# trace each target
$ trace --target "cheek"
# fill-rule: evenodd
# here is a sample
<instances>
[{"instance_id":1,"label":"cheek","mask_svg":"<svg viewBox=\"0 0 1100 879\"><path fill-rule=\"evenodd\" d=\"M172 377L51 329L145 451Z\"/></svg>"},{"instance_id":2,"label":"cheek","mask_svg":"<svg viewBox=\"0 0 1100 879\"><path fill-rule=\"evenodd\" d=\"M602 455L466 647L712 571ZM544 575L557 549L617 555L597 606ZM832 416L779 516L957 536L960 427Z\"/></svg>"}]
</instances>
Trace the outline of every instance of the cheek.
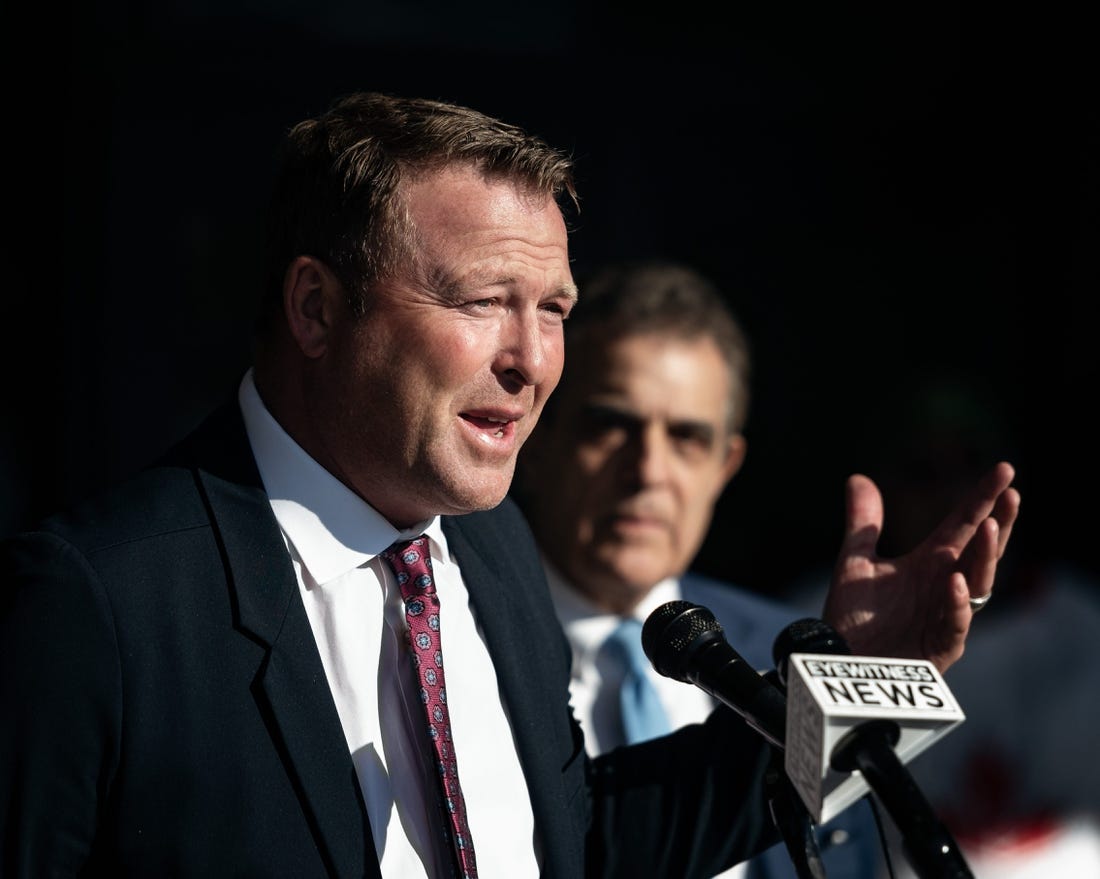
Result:
<instances>
[{"instance_id":1,"label":"cheek","mask_svg":"<svg viewBox=\"0 0 1100 879\"><path fill-rule=\"evenodd\" d=\"M490 360L493 348L490 334L483 328L458 323L441 328L431 328L410 340L401 352L401 357L427 376L436 376L440 385L457 385L473 376Z\"/></svg>"},{"instance_id":2,"label":"cheek","mask_svg":"<svg viewBox=\"0 0 1100 879\"><path fill-rule=\"evenodd\" d=\"M408 423L437 423L448 418L468 403L473 390L477 387L480 362L464 358L462 349L439 347L411 356L403 356L400 363L391 364L388 370L393 378L394 394Z\"/></svg>"},{"instance_id":3,"label":"cheek","mask_svg":"<svg viewBox=\"0 0 1100 879\"><path fill-rule=\"evenodd\" d=\"M682 514L683 525L680 530L686 539L693 540L697 539L701 540L710 524L716 502L725 485L720 467L712 466L709 462L706 466L685 474L684 478L681 482Z\"/></svg>"},{"instance_id":4,"label":"cheek","mask_svg":"<svg viewBox=\"0 0 1100 879\"><path fill-rule=\"evenodd\" d=\"M545 394L549 394L558 384L564 367L564 346L562 329L559 325L552 334L544 338L543 348L546 360L546 374L542 383L545 390Z\"/></svg>"},{"instance_id":5,"label":"cheek","mask_svg":"<svg viewBox=\"0 0 1100 879\"><path fill-rule=\"evenodd\" d=\"M700 544L706 535L712 516L712 506L696 500L685 508L676 528L677 544L683 548L690 549Z\"/></svg>"},{"instance_id":6,"label":"cheek","mask_svg":"<svg viewBox=\"0 0 1100 879\"><path fill-rule=\"evenodd\" d=\"M479 371L485 362L485 358L478 349L465 345L452 344L433 346L427 353L425 374L429 381L444 387L457 387L469 382Z\"/></svg>"},{"instance_id":7,"label":"cheek","mask_svg":"<svg viewBox=\"0 0 1100 879\"><path fill-rule=\"evenodd\" d=\"M571 460L558 459L560 466L547 466L542 482L545 495L552 498L561 526L569 530L590 528L592 523L609 505L608 493L601 480L593 477L596 471L578 455Z\"/></svg>"},{"instance_id":8,"label":"cheek","mask_svg":"<svg viewBox=\"0 0 1100 879\"><path fill-rule=\"evenodd\" d=\"M575 450L571 453L574 466L567 466L567 470L573 470L583 475L586 483L610 472L610 460L613 452L599 444L583 441L575 445Z\"/></svg>"}]
</instances>

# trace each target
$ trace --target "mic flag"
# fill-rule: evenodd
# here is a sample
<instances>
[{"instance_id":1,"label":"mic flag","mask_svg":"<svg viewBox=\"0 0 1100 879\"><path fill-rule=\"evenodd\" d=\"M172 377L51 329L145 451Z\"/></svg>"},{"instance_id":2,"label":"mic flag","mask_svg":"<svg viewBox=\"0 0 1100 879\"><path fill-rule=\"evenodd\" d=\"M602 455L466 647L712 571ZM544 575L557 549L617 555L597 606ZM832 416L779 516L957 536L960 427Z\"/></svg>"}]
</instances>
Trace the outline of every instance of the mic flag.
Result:
<instances>
[{"instance_id":1,"label":"mic flag","mask_svg":"<svg viewBox=\"0 0 1100 879\"><path fill-rule=\"evenodd\" d=\"M860 772L834 769L834 756L843 748L845 735L871 722L891 725L895 752L902 765L910 761L966 718L935 666L930 661L817 653L794 653L789 656L786 674L787 696L785 770L810 813L818 823L826 822L868 792L869 785Z\"/></svg>"}]
</instances>

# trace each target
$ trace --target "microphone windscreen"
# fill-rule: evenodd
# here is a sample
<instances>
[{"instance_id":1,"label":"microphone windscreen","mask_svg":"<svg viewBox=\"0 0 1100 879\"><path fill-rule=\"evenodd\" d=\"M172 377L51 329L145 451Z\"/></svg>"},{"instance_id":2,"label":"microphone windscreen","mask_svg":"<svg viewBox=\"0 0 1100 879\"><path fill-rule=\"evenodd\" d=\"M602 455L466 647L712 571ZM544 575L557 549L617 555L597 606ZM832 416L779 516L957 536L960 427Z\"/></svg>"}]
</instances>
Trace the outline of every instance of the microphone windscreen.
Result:
<instances>
[{"instance_id":1,"label":"microphone windscreen","mask_svg":"<svg viewBox=\"0 0 1100 879\"><path fill-rule=\"evenodd\" d=\"M787 687L789 657L796 653L829 654L849 655L851 652L846 642L829 624L818 618L803 618L793 622L780 631L773 643L772 657L782 686Z\"/></svg>"},{"instance_id":2,"label":"microphone windscreen","mask_svg":"<svg viewBox=\"0 0 1100 879\"><path fill-rule=\"evenodd\" d=\"M683 600L666 602L653 611L643 624L642 637L643 650L656 670L663 676L684 682L690 682L687 673L690 667L689 658L701 644L708 642L712 633L724 638L722 627L708 608Z\"/></svg>"}]
</instances>

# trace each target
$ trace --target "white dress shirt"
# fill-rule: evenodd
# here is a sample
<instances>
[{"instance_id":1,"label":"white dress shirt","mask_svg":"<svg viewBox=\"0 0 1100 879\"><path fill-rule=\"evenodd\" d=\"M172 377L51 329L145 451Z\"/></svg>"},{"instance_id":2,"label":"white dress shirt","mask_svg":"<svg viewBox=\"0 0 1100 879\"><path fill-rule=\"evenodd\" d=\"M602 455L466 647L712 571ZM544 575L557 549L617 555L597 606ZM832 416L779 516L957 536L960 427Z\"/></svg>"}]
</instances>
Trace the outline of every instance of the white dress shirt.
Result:
<instances>
[{"instance_id":1,"label":"white dress shirt","mask_svg":"<svg viewBox=\"0 0 1100 879\"><path fill-rule=\"evenodd\" d=\"M449 875L448 854L441 843L433 763L426 757L423 709L416 695L405 640L406 626L402 599L388 564L377 555L397 539L427 534L441 610L441 635L454 746L481 878L538 877L539 864L530 799L492 663L472 609L459 565L451 554L438 517L400 533L375 510L322 467L289 437L264 406L249 371L240 384L239 401L253 453L295 568L301 594L364 797L383 876L413 879Z\"/></svg>"}]
</instances>

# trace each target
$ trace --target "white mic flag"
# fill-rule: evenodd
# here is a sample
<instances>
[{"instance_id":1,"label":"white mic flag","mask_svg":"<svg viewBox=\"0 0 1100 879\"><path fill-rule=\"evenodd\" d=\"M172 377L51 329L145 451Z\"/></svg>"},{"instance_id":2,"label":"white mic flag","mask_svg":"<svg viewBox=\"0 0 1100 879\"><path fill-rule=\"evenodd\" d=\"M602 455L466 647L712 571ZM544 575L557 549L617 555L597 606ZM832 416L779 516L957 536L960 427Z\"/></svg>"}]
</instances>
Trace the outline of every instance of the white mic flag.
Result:
<instances>
[{"instance_id":1,"label":"white mic flag","mask_svg":"<svg viewBox=\"0 0 1100 879\"><path fill-rule=\"evenodd\" d=\"M845 735L868 721L885 721L896 724L899 734L894 750L900 762L906 764L966 718L937 669L930 661L831 654L793 653L788 660L785 744L785 770L810 813L819 824L826 822L867 793L870 787L859 771L839 772L830 766L835 746Z\"/></svg>"}]
</instances>

